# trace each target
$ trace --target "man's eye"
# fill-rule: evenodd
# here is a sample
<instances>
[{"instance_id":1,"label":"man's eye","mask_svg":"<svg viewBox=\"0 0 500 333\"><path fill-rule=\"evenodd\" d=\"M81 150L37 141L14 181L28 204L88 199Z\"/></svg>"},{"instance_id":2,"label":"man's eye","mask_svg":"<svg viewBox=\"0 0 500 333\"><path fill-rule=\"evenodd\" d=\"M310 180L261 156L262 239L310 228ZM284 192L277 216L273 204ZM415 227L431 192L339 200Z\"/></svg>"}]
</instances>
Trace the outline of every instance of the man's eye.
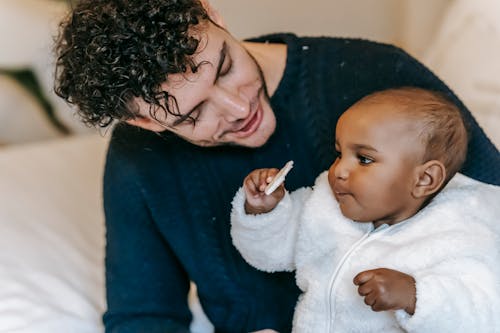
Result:
<instances>
[{"instance_id":1,"label":"man's eye","mask_svg":"<svg viewBox=\"0 0 500 333\"><path fill-rule=\"evenodd\" d=\"M191 125L194 127L200 116L201 111L199 107L198 107L188 115L183 117L182 119L178 119L173 125L174 126Z\"/></svg>"},{"instance_id":2,"label":"man's eye","mask_svg":"<svg viewBox=\"0 0 500 333\"><path fill-rule=\"evenodd\" d=\"M230 57L226 62L225 66L221 69L220 76L225 76L229 74L232 70L233 65L232 60Z\"/></svg>"},{"instance_id":3,"label":"man's eye","mask_svg":"<svg viewBox=\"0 0 500 333\"><path fill-rule=\"evenodd\" d=\"M188 124L192 124L190 125L195 126L200 116L201 110L200 112L199 108L192 112L186 120L187 125Z\"/></svg>"},{"instance_id":4,"label":"man's eye","mask_svg":"<svg viewBox=\"0 0 500 333\"><path fill-rule=\"evenodd\" d=\"M358 159L360 163L360 164L365 165L366 165L370 164L374 162L373 159L372 159L368 157L359 155L358 158Z\"/></svg>"}]
</instances>

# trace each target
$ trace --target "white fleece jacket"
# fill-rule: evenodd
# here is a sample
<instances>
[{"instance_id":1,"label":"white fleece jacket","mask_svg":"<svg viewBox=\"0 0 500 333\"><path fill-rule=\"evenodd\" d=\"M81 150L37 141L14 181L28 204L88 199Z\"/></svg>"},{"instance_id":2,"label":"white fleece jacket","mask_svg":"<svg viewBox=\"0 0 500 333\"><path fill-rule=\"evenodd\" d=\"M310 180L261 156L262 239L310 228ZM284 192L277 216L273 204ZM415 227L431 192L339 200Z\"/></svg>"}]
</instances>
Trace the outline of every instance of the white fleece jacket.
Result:
<instances>
[{"instance_id":1,"label":"white fleece jacket","mask_svg":"<svg viewBox=\"0 0 500 333\"><path fill-rule=\"evenodd\" d=\"M232 231L233 242L248 262L259 269L271 272L296 270L296 281L303 293L299 299L294 316L294 332L364 332L477 333L500 332L500 187L483 184L462 175L455 176L442 192L436 196L428 206L410 219L391 226L384 225L374 230L372 223L357 223L342 216L327 180L327 171L317 178L314 190L303 188L285 196L275 209L268 214L246 215L244 209L244 191L240 189L233 200ZM365 304L352 281L357 272L376 268L389 268L412 275L416 281L417 298L415 315L409 315L403 310L375 312Z\"/></svg>"}]
</instances>

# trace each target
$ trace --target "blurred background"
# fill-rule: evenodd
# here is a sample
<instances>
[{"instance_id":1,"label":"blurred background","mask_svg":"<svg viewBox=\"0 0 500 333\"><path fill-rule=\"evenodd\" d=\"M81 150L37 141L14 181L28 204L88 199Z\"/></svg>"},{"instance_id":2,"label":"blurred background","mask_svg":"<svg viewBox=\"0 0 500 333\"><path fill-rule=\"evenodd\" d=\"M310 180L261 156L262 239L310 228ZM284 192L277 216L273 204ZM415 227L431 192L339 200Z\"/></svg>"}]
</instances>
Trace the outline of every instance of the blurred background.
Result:
<instances>
[{"instance_id":1,"label":"blurred background","mask_svg":"<svg viewBox=\"0 0 500 333\"><path fill-rule=\"evenodd\" d=\"M465 102L496 144L500 145L500 136L492 125L498 125L500 101L500 66L497 60L500 54L500 0L327 0L272 0L211 0L213 4L223 16L230 31L240 39L272 32L294 32L300 35L324 35L366 38L398 45L428 65L451 86ZM71 134L91 133L96 131L83 127L67 105L56 97L52 91L53 77L52 41L57 32L57 24L67 11L73 0L0 0L0 146L56 138Z\"/></svg>"}]
</instances>

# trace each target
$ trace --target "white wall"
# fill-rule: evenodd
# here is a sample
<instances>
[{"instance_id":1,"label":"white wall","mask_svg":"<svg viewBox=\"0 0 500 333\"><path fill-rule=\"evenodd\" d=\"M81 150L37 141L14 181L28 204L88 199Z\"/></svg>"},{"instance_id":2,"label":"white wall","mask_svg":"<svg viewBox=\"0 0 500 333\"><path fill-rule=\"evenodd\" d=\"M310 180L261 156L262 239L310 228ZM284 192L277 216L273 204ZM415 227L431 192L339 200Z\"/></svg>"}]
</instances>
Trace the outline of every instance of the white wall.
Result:
<instances>
[{"instance_id":1,"label":"white wall","mask_svg":"<svg viewBox=\"0 0 500 333\"><path fill-rule=\"evenodd\" d=\"M321 35L359 37L397 44L406 48L412 53L420 52L428 42L446 6L451 0L292 0L210 0L224 17L229 29L235 36L242 38L254 36L271 32L281 32L285 31L294 32L300 35Z\"/></svg>"},{"instance_id":2,"label":"white wall","mask_svg":"<svg viewBox=\"0 0 500 333\"><path fill-rule=\"evenodd\" d=\"M419 57L423 55L431 42L437 29L439 28L446 10L454 0L402 0L401 15L403 19L400 26L400 33L398 42L409 52Z\"/></svg>"},{"instance_id":3,"label":"white wall","mask_svg":"<svg viewBox=\"0 0 500 333\"><path fill-rule=\"evenodd\" d=\"M237 36L243 38L270 32L285 31L295 32L302 35L328 35L351 36L363 36L386 40L393 40L397 32L393 28L393 19L397 18L398 0L366 0L362 1L342 0L310 0L306 1L292 0L211 0L211 2L223 15L230 30Z\"/></svg>"}]
</instances>

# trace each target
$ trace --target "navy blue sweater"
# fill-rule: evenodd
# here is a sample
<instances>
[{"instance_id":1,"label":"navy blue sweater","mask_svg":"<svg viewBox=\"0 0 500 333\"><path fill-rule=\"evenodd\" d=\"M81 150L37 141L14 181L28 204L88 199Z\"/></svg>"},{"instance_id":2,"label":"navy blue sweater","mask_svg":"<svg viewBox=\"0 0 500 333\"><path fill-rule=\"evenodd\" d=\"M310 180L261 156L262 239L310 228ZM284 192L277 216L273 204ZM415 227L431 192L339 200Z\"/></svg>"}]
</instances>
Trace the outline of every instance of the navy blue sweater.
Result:
<instances>
[{"instance_id":1,"label":"navy blue sweater","mask_svg":"<svg viewBox=\"0 0 500 333\"><path fill-rule=\"evenodd\" d=\"M116 126L109 148L104 181L104 200L107 230L106 276L108 309L104 317L106 332L187 332L191 318L186 299L190 279L197 284L201 304L218 332L246 332L270 327L281 332L290 332L293 311L299 291L295 285L293 272L270 274L258 271L244 261L231 242L229 216L232 197L249 171L262 167L279 167L289 160L295 160L295 168L286 179L288 190L311 185L318 174L329 167L335 157L333 141L336 121L341 113L361 97L376 90L403 85L417 86L443 91L453 98L463 110L471 131L468 159L462 171L473 178L500 185L500 155L465 108L442 82L422 65L398 48L361 40L329 38L299 38L289 34L266 36L256 40L287 43L288 51L285 74L270 101L277 117L277 129L267 144L257 149L231 147L199 148L170 135L160 135L125 125Z\"/></svg>"}]
</instances>

